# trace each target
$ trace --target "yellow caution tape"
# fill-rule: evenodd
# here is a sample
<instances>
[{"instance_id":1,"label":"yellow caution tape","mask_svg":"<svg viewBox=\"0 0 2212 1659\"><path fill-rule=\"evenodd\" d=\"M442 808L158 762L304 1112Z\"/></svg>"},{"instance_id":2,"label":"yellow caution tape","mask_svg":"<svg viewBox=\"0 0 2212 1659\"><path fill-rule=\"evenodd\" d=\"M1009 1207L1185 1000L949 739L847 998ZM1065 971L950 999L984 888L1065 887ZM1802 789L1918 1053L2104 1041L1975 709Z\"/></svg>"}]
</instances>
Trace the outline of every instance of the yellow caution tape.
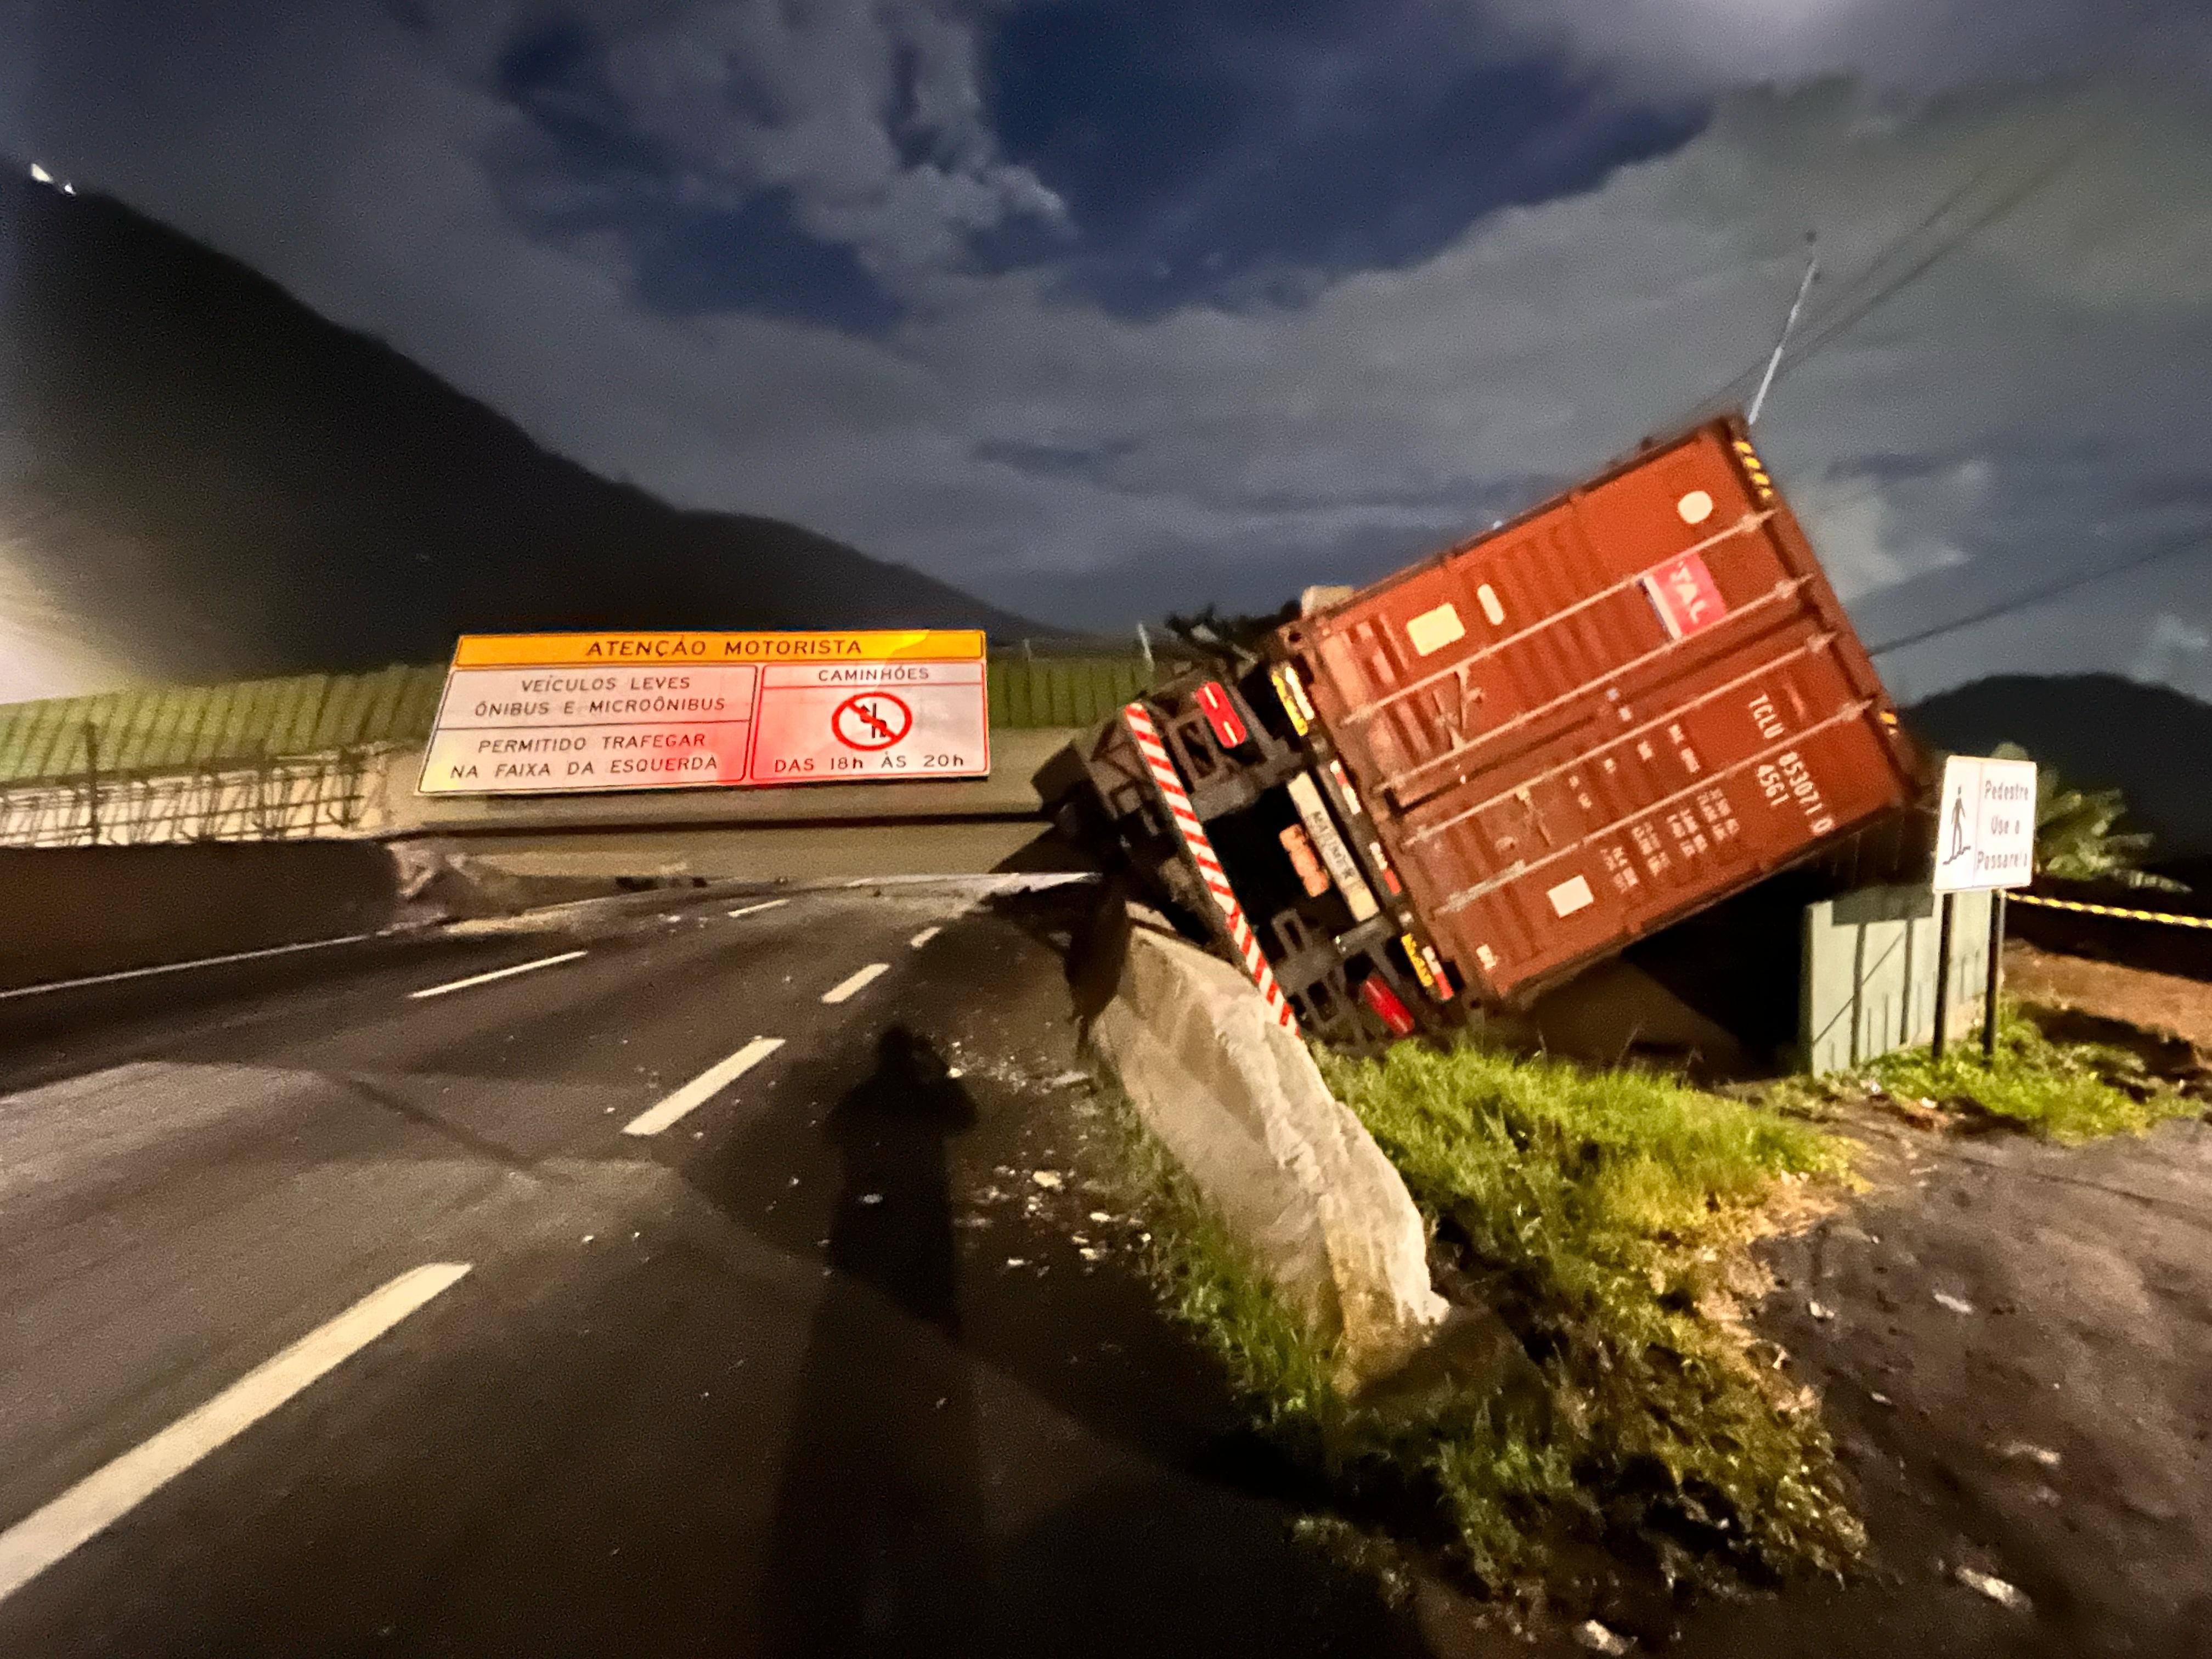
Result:
<instances>
[{"instance_id":1,"label":"yellow caution tape","mask_svg":"<svg viewBox=\"0 0 2212 1659\"><path fill-rule=\"evenodd\" d=\"M2212 928L2212 918L2126 908L2054 899L2014 892L2006 895L2008 902L2092 915L2160 922L2199 928Z\"/></svg>"}]
</instances>

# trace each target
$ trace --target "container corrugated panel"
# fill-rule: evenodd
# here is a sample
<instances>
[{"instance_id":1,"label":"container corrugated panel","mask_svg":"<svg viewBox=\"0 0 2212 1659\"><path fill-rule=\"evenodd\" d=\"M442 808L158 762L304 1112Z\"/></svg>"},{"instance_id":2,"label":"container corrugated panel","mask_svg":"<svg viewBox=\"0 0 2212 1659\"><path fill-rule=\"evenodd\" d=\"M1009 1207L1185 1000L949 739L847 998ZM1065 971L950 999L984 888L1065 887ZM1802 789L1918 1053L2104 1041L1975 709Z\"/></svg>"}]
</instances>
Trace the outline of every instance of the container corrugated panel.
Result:
<instances>
[{"instance_id":1,"label":"container corrugated panel","mask_svg":"<svg viewBox=\"0 0 2212 1659\"><path fill-rule=\"evenodd\" d=\"M1437 945L1486 1000L1518 1001L1640 936L1732 893L1911 798L1913 753L1870 662L1738 416L1727 416L1645 451L1516 521L1282 630L1278 642L1307 681L1323 727L1369 795L1375 820Z\"/></svg>"}]
</instances>

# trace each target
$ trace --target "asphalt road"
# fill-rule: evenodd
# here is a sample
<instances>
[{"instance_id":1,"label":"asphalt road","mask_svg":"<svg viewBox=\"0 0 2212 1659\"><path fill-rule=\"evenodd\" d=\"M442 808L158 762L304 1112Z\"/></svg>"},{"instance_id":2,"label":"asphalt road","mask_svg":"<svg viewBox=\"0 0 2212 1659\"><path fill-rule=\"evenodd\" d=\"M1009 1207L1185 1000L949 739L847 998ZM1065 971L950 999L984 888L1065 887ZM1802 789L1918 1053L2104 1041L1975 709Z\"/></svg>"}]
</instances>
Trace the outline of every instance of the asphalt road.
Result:
<instances>
[{"instance_id":1,"label":"asphalt road","mask_svg":"<svg viewBox=\"0 0 2212 1659\"><path fill-rule=\"evenodd\" d=\"M1082 891L951 882L750 896L726 890L635 896L541 917L0 1003L0 1655L515 1655L1394 1652L1410 1640L1402 1623L1290 1540L1264 1459L1243 1450L1207 1369L1159 1319L1128 1259L1132 1222L1106 1211L1085 1173L1092 1120L1060 954Z\"/></svg>"}]
</instances>

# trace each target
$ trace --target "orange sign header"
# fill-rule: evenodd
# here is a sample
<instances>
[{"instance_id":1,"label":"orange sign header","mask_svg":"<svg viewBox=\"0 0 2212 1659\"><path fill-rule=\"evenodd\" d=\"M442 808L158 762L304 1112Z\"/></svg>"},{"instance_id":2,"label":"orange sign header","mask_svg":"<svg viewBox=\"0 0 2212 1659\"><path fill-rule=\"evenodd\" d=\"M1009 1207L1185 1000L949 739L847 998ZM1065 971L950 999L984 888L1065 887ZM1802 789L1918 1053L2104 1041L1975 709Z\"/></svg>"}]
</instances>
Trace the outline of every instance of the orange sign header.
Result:
<instances>
[{"instance_id":1,"label":"orange sign header","mask_svg":"<svg viewBox=\"0 0 2212 1659\"><path fill-rule=\"evenodd\" d=\"M453 667L583 666L622 664L708 665L894 661L912 659L981 661L985 656L985 633L977 629L915 630L836 632L663 633L659 632L580 633L464 635L457 644Z\"/></svg>"}]
</instances>

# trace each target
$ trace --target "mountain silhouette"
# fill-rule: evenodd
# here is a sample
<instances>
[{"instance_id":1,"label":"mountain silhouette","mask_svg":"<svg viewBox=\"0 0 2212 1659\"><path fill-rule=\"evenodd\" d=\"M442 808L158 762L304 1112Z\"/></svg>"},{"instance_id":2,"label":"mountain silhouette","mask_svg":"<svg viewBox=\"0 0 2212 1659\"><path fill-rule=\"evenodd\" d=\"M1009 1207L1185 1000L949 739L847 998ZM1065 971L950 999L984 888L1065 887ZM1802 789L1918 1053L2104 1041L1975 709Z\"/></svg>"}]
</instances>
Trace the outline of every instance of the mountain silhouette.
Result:
<instances>
[{"instance_id":1,"label":"mountain silhouette","mask_svg":"<svg viewBox=\"0 0 2212 1659\"><path fill-rule=\"evenodd\" d=\"M2212 774L2204 763L2212 753L2212 706L2170 688L2106 673L2063 676L2005 675L1978 680L1926 700L1904 713L1907 723L1929 744L1956 752L1985 755L2002 741L2015 742L2073 785L2092 788L2119 787L2130 810L2122 829L2146 829L2154 834L2153 860L2212 852Z\"/></svg>"},{"instance_id":2,"label":"mountain silhouette","mask_svg":"<svg viewBox=\"0 0 2212 1659\"><path fill-rule=\"evenodd\" d=\"M0 185L0 522L10 558L114 660L149 679L217 678L443 659L462 631L619 628L702 629L982 626L1001 638L1059 632L986 605L933 578L776 519L679 509L545 451L512 422L373 338L331 324L246 266L106 198L64 194L12 168Z\"/></svg>"}]
</instances>

